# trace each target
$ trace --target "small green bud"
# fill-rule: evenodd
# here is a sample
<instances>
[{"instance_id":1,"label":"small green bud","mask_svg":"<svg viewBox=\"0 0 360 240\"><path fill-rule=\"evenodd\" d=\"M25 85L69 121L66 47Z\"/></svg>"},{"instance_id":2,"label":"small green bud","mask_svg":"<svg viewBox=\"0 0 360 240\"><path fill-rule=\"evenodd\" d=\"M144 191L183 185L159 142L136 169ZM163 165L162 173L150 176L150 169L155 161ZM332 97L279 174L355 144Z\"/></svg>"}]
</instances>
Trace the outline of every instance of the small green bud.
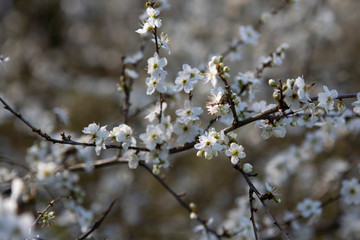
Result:
<instances>
[{"instance_id":1,"label":"small green bud","mask_svg":"<svg viewBox=\"0 0 360 240\"><path fill-rule=\"evenodd\" d=\"M295 83L295 79L291 79L290 82L291 87L293 87Z\"/></svg>"},{"instance_id":2,"label":"small green bud","mask_svg":"<svg viewBox=\"0 0 360 240\"><path fill-rule=\"evenodd\" d=\"M340 100L338 104L337 103L337 107L340 113L343 113L345 111L346 107L346 106L343 101Z\"/></svg>"},{"instance_id":3,"label":"small green bud","mask_svg":"<svg viewBox=\"0 0 360 240\"><path fill-rule=\"evenodd\" d=\"M282 87L282 91L286 91L288 87L286 86L288 85L283 85Z\"/></svg>"},{"instance_id":4,"label":"small green bud","mask_svg":"<svg viewBox=\"0 0 360 240\"><path fill-rule=\"evenodd\" d=\"M198 156L196 157L200 157L204 156L204 150L199 150L196 155Z\"/></svg>"},{"instance_id":5,"label":"small green bud","mask_svg":"<svg viewBox=\"0 0 360 240\"><path fill-rule=\"evenodd\" d=\"M206 159L211 159L213 157L211 153L205 152L204 156L205 156Z\"/></svg>"},{"instance_id":6,"label":"small green bud","mask_svg":"<svg viewBox=\"0 0 360 240\"><path fill-rule=\"evenodd\" d=\"M269 86L273 87L277 87L277 84L275 80L274 79L270 79L268 82Z\"/></svg>"},{"instance_id":7,"label":"small green bud","mask_svg":"<svg viewBox=\"0 0 360 240\"><path fill-rule=\"evenodd\" d=\"M216 56L214 56L211 58L211 62L215 63L213 64L218 64L219 62Z\"/></svg>"},{"instance_id":8,"label":"small green bud","mask_svg":"<svg viewBox=\"0 0 360 240\"><path fill-rule=\"evenodd\" d=\"M277 196L276 197L275 195L274 200L276 203L281 203L281 198Z\"/></svg>"},{"instance_id":9,"label":"small green bud","mask_svg":"<svg viewBox=\"0 0 360 240\"><path fill-rule=\"evenodd\" d=\"M275 91L273 94L273 96L276 101L280 101L281 97L282 96L278 93L280 92Z\"/></svg>"},{"instance_id":10,"label":"small green bud","mask_svg":"<svg viewBox=\"0 0 360 240\"><path fill-rule=\"evenodd\" d=\"M152 172L154 175L159 175L160 173L160 168L158 166L154 165Z\"/></svg>"},{"instance_id":11,"label":"small green bud","mask_svg":"<svg viewBox=\"0 0 360 240\"><path fill-rule=\"evenodd\" d=\"M224 67L224 72L228 73L230 70L231 69L227 66Z\"/></svg>"},{"instance_id":12,"label":"small green bud","mask_svg":"<svg viewBox=\"0 0 360 240\"><path fill-rule=\"evenodd\" d=\"M222 62L223 62L223 58L224 60L223 56L219 56L219 61Z\"/></svg>"}]
</instances>

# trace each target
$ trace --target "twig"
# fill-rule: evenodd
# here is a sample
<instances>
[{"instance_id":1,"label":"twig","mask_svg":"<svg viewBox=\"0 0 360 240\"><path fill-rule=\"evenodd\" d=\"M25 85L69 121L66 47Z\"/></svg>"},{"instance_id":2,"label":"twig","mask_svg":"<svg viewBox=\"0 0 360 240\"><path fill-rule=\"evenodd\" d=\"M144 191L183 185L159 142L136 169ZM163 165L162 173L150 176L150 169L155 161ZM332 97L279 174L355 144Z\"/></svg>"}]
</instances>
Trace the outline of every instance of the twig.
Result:
<instances>
[{"instance_id":1,"label":"twig","mask_svg":"<svg viewBox=\"0 0 360 240\"><path fill-rule=\"evenodd\" d=\"M0 155L1 162L7 163L7 164L15 166L18 166L30 172L32 170L26 165L11 159L7 157L3 156Z\"/></svg>"},{"instance_id":2,"label":"twig","mask_svg":"<svg viewBox=\"0 0 360 240\"><path fill-rule=\"evenodd\" d=\"M128 163L128 159L123 158L119 158L115 156L111 158L110 158L94 161L90 164L95 168L98 168L115 165L116 164L121 164ZM80 171L84 170L87 166L87 164L85 163L78 163L80 164L66 165L62 166L56 171L62 171L66 170L75 171Z\"/></svg>"},{"instance_id":3,"label":"twig","mask_svg":"<svg viewBox=\"0 0 360 240\"><path fill-rule=\"evenodd\" d=\"M220 54L220 55L224 57L224 58L237 48L244 44L243 40L239 39L241 40L236 41L235 44L231 44L227 49ZM285 2L280 6L276 8L275 8L271 11L270 12L273 16L277 15L281 10L285 9L287 5L292 1L288 0L285 0ZM259 30L260 28L264 23L262 19L260 17L258 21L255 26L254 24L254 29Z\"/></svg>"},{"instance_id":4,"label":"twig","mask_svg":"<svg viewBox=\"0 0 360 240\"><path fill-rule=\"evenodd\" d=\"M276 113L280 107L276 106L274 107L264 111L257 114L255 114L245 119L241 120L238 121L236 125L231 125L223 129L222 130L225 134L235 130L236 129L251 123L258 120L264 119L268 119L270 115ZM197 143L198 139L198 135L193 142L189 142L179 146L170 149L168 153L172 154L184 151L190 149ZM336 99L354 98L358 97L357 96L356 92L352 94L347 94L339 95ZM318 100L318 97L312 97L311 100L313 102Z\"/></svg>"},{"instance_id":5,"label":"twig","mask_svg":"<svg viewBox=\"0 0 360 240\"><path fill-rule=\"evenodd\" d=\"M279 229L282 232L286 239L290 240L289 234L285 231L277 220L273 215L267 205L263 197L263 196L257 189L251 181L248 175L242 170L240 165L239 164L235 164L237 165L234 165L234 168L240 171L249 186L250 189L255 193L265 209L268 215L273 219L274 223Z\"/></svg>"},{"instance_id":6,"label":"twig","mask_svg":"<svg viewBox=\"0 0 360 240\"><path fill-rule=\"evenodd\" d=\"M34 126L28 121L19 113L14 110L4 99L0 97L0 100L4 106L5 109L9 111L19 119L26 125L35 133L47 141L51 142L54 144L63 144L79 146L88 147L96 147L95 143L85 143L74 141L69 138L71 138L70 136L66 136L65 133L60 134L62 138L61 140L53 138L48 134L44 132L39 128L37 128ZM108 144L105 145L107 149L113 148L122 149L122 147L118 145ZM130 146L129 149L131 149L141 151L150 151L148 150L149 149Z\"/></svg>"},{"instance_id":7,"label":"twig","mask_svg":"<svg viewBox=\"0 0 360 240\"><path fill-rule=\"evenodd\" d=\"M109 206L102 214L94 223L91 228L90 228L84 233L79 237L75 239L77 240L80 240L85 239L94 231L99 227L105 218L111 210L118 199L118 197L116 197L111 203Z\"/></svg>"},{"instance_id":8,"label":"twig","mask_svg":"<svg viewBox=\"0 0 360 240\"><path fill-rule=\"evenodd\" d=\"M68 196L59 195L58 197L49 202L49 203L45 209L43 211L39 212L38 211L39 215L38 216L33 223L30 229L30 234L32 230L38 223L38 222L51 207L53 207L56 202L63 198L71 198Z\"/></svg>"},{"instance_id":9,"label":"twig","mask_svg":"<svg viewBox=\"0 0 360 240\"><path fill-rule=\"evenodd\" d=\"M233 117L233 125L237 125L236 124L238 121L238 117L236 111L234 102L232 98L232 93L231 88L228 83L226 79L225 78L221 76L221 73L220 76L219 76L224 83L225 84L226 94L227 102L229 103L231 111L232 111ZM218 72L220 72L220 67L218 67Z\"/></svg>"},{"instance_id":10,"label":"twig","mask_svg":"<svg viewBox=\"0 0 360 240\"><path fill-rule=\"evenodd\" d=\"M186 209L190 214L193 210L181 197L164 182L164 180L157 175L153 174L152 169L144 163L140 162L140 164L139 165L146 169L167 191ZM219 239L222 239L220 238L223 237L216 233L216 231L210 228L207 224L208 221L203 219L198 216L197 216L196 220L201 223L206 230L207 232L211 233L216 237Z\"/></svg>"},{"instance_id":11,"label":"twig","mask_svg":"<svg viewBox=\"0 0 360 240\"><path fill-rule=\"evenodd\" d=\"M256 223L255 220L255 215L254 213L258 210L254 207L254 203L253 205L255 198L253 196L254 191L252 190L254 189L249 188L249 196L250 212L250 219L252 223L255 239L258 240L257 229Z\"/></svg>"}]
</instances>

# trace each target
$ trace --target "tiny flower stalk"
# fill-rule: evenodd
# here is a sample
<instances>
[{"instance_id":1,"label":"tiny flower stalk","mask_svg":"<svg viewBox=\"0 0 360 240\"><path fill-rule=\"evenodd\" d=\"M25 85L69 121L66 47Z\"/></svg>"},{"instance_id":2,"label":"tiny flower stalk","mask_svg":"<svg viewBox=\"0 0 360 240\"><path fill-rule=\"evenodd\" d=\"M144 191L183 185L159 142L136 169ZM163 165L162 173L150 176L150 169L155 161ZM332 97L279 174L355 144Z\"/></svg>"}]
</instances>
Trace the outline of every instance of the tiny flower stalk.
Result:
<instances>
[{"instance_id":1,"label":"tiny flower stalk","mask_svg":"<svg viewBox=\"0 0 360 240\"><path fill-rule=\"evenodd\" d=\"M234 102L232 96L232 91L230 85L229 85L227 80L230 78L230 73L229 75L230 69L228 66L224 66L223 61L222 63L223 58L221 55L218 60L219 60L219 64L218 62L217 67L218 74L222 81L224 82L226 91L226 100L230 106L233 116L233 125L235 126L238 122L238 117L236 111Z\"/></svg>"}]
</instances>

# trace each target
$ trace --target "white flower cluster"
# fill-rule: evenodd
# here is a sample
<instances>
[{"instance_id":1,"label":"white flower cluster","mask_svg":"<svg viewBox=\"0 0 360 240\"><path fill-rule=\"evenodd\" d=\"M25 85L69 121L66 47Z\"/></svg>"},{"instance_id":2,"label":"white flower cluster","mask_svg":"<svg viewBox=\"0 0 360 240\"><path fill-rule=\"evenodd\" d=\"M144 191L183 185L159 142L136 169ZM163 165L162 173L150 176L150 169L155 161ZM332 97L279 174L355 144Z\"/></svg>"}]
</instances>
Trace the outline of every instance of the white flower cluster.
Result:
<instances>
[{"instance_id":1,"label":"white flower cluster","mask_svg":"<svg viewBox=\"0 0 360 240\"><path fill-rule=\"evenodd\" d=\"M249 26L240 26L239 29L239 33L240 37L244 43L253 45L257 45L258 43L259 34L257 31L256 32L252 26L248 25Z\"/></svg>"},{"instance_id":2,"label":"white flower cluster","mask_svg":"<svg viewBox=\"0 0 360 240\"><path fill-rule=\"evenodd\" d=\"M167 61L166 58L160 58L158 54L155 52L153 57L148 59L148 73L151 76L146 79L147 93L146 91L147 95L152 95L155 91L155 90L161 93L165 93L167 89L166 88L166 84L165 80L167 73L163 68L167 65Z\"/></svg>"},{"instance_id":3,"label":"white flower cluster","mask_svg":"<svg viewBox=\"0 0 360 240\"><path fill-rule=\"evenodd\" d=\"M179 93L182 89L186 93L190 93L193 89L194 86L198 81L199 80L204 78L200 75L200 71L196 68L192 68L187 64L183 64L182 69L183 67L183 70L179 72L177 77L175 80L175 84L174 91Z\"/></svg>"},{"instance_id":4,"label":"white flower cluster","mask_svg":"<svg viewBox=\"0 0 360 240\"><path fill-rule=\"evenodd\" d=\"M236 165L239 161L241 159L246 157L243 146L239 145L235 142L237 135L234 133L225 134L223 131L217 133L214 128L210 128L205 134L199 137L199 143L195 144L194 148L198 149L197 156L199 157L203 156L207 159L211 159L214 157L218 156L219 153L224 153L230 157L232 164ZM247 173L252 171L252 166L246 165L244 169Z\"/></svg>"},{"instance_id":5,"label":"white flower cluster","mask_svg":"<svg viewBox=\"0 0 360 240\"><path fill-rule=\"evenodd\" d=\"M261 57L260 62L259 68L268 67L276 67L282 65L283 61L285 58L285 52L289 47L290 46L286 43L282 43L277 49L268 56L265 57Z\"/></svg>"},{"instance_id":6,"label":"white flower cluster","mask_svg":"<svg viewBox=\"0 0 360 240\"><path fill-rule=\"evenodd\" d=\"M155 27L159 28L162 26L162 22L160 18L158 18L160 11L155 9L151 7L149 7L146 9L147 19L146 17L144 24L143 22L143 27L135 31L140 34L145 34L149 31L152 31Z\"/></svg>"},{"instance_id":7,"label":"white flower cluster","mask_svg":"<svg viewBox=\"0 0 360 240\"><path fill-rule=\"evenodd\" d=\"M311 100L308 93L307 92L307 88L304 81L303 77L299 77L295 79L287 79L285 87L284 86L285 90L283 93L285 96L284 100L288 107L294 112L296 112L302 109L306 108Z\"/></svg>"},{"instance_id":8,"label":"white flower cluster","mask_svg":"<svg viewBox=\"0 0 360 240\"><path fill-rule=\"evenodd\" d=\"M97 123L92 123L85 127L82 132L91 136L89 143L95 143L96 146L95 149L97 155L101 155L100 154L101 149L106 149L106 141L112 139L110 140L115 140L120 143L122 144L122 148L126 150L127 149L128 149L130 145L136 145L136 141L134 137L132 136L133 132L131 128L125 124L121 124L117 127L114 127L112 131L108 131L105 126L100 127Z\"/></svg>"},{"instance_id":9,"label":"white flower cluster","mask_svg":"<svg viewBox=\"0 0 360 240\"><path fill-rule=\"evenodd\" d=\"M290 126L293 121L292 118L288 117L289 118L280 118L279 120L275 119L271 121L267 119L265 120L260 120L256 122L255 126L261 129L262 129L261 135L264 139L268 139L272 136L283 138L286 134L286 126Z\"/></svg>"}]
</instances>

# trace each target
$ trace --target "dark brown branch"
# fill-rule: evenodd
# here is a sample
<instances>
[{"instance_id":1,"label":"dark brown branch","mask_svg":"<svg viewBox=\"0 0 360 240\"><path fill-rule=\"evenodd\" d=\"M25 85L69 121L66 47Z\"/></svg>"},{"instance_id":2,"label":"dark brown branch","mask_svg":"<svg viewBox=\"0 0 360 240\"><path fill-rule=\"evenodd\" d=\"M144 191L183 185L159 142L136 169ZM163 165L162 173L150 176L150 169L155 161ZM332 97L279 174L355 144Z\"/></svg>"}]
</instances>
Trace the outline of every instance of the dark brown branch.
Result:
<instances>
[{"instance_id":1,"label":"dark brown branch","mask_svg":"<svg viewBox=\"0 0 360 240\"><path fill-rule=\"evenodd\" d=\"M61 140L53 138L48 134L44 132L39 128L37 128L34 126L28 121L19 113L14 110L4 99L0 97L0 100L4 106L5 109L9 111L19 119L26 125L35 133L47 141L51 142L54 144L64 144L77 146L90 147L96 147L95 143L84 143L71 140L71 136L66 136L64 132L61 135ZM113 148L122 149L122 147L118 145L108 144L105 145L107 149ZM129 149L143 151L150 151L148 150L149 149L130 146Z\"/></svg>"},{"instance_id":2,"label":"dark brown branch","mask_svg":"<svg viewBox=\"0 0 360 240\"><path fill-rule=\"evenodd\" d=\"M72 140L67 136L65 136L65 133L61 134L62 140L55 139L51 137L46 133L42 132L41 129L35 128L32 124L22 117L22 115L18 113L0 97L0 100L5 107L4 108L9 111L18 118L36 133L44 139L53 143L65 144L81 146L88 147L95 147L95 143L85 143L77 142ZM278 110L278 106L277 106L264 111L249 117L243 120L239 121L234 125L229 126L221 130L228 133L236 129L258 120L266 119L272 114L276 113ZM172 148L169 151L170 154L172 154L184 151L193 148L197 141L199 136L192 142L183 144L183 145ZM355 94L347 94L339 95L336 99L352 98L356 98L358 94L354 93ZM149 151L147 148L135 147L130 146L129 149L141 151ZM117 145L106 144L107 149L113 148L122 149L122 147ZM317 101L319 97L312 97L310 101Z\"/></svg>"},{"instance_id":3,"label":"dark brown branch","mask_svg":"<svg viewBox=\"0 0 360 240\"><path fill-rule=\"evenodd\" d=\"M283 234L286 239L290 240L289 234L285 231L277 220L273 215L267 205L262 194L260 193L251 181L248 175L242 170L240 165L238 164L236 164L235 166L234 164L234 168L240 171L250 188L255 193L262 204L268 215L273 219L274 223Z\"/></svg>"},{"instance_id":4,"label":"dark brown branch","mask_svg":"<svg viewBox=\"0 0 360 240\"><path fill-rule=\"evenodd\" d=\"M249 196L250 212L250 219L252 223L255 239L258 240L257 229L256 223L255 220L255 214L254 214L257 210L254 206L254 202L255 198L253 196L254 191L250 188L249 189Z\"/></svg>"},{"instance_id":5,"label":"dark brown branch","mask_svg":"<svg viewBox=\"0 0 360 240\"><path fill-rule=\"evenodd\" d=\"M270 115L275 113L278 112L278 106L274 107L259 113L251 116L243 120L238 121L236 125L231 125L223 129L224 133L228 133L236 129L251 123L258 120L265 119L269 119ZM184 151L193 148L193 146L197 143L198 139L198 135L195 140L193 142L187 143L184 144L170 149L168 153L172 154ZM352 94L344 94L340 95L335 99L356 98L358 94L354 93ZM318 100L318 97L312 97L311 100L313 102ZM286 116L285 114L284 117Z\"/></svg>"},{"instance_id":6,"label":"dark brown branch","mask_svg":"<svg viewBox=\"0 0 360 240\"><path fill-rule=\"evenodd\" d=\"M221 75L223 74L220 71L220 67L218 67L218 72L220 72L220 77L223 82L224 82L226 91L226 95L227 101L230 106L231 112L232 110L233 118L233 125L237 125L236 124L238 121L238 117L236 112L235 105L232 98L232 93L231 88L228 84L227 80L223 77Z\"/></svg>"},{"instance_id":7,"label":"dark brown branch","mask_svg":"<svg viewBox=\"0 0 360 240\"><path fill-rule=\"evenodd\" d=\"M179 195L166 184L162 178L161 178L157 175L153 174L152 169L144 163L140 162L139 165L146 169L167 191L190 213L194 210L180 197L182 196ZM197 216L197 218L196 220L201 223L206 230L208 232L212 234L218 238L218 239L222 239L220 235L216 233L216 231L210 228L209 227L207 224L208 221Z\"/></svg>"},{"instance_id":8,"label":"dark brown branch","mask_svg":"<svg viewBox=\"0 0 360 240\"><path fill-rule=\"evenodd\" d=\"M246 119L239 121L234 125L229 126L223 129L222 130L226 133L230 132L238 128L248 124L255 121L262 119L266 119L269 115L274 113L278 111L278 107L276 106L263 112L256 114ZM186 143L183 145L176 147L173 148L169 150L169 154L170 152L171 154L181 152L192 148L196 143L198 138L196 138L196 140L190 143Z\"/></svg>"},{"instance_id":9,"label":"dark brown branch","mask_svg":"<svg viewBox=\"0 0 360 240\"><path fill-rule=\"evenodd\" d=\"M118 199L118 197L116 197L111 203L109 206L102 214L94 223L90 229L89 229L79 237L77 238L76 239L76 240L80 240L85 239L100 226L103 221L111 210Z\"/></svg>"}]
</instances>

